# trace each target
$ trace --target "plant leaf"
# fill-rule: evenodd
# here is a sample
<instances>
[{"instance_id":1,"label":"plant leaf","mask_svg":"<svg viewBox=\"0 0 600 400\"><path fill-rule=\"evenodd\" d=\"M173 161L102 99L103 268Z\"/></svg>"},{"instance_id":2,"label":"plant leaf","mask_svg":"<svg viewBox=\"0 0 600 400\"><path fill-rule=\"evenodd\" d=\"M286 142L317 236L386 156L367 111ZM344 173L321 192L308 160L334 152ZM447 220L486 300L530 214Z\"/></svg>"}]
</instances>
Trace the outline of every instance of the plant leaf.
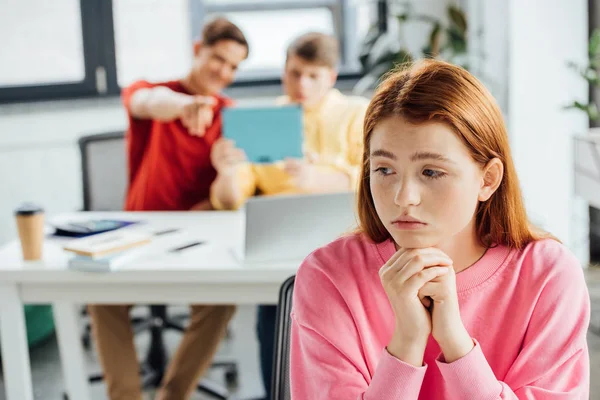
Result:
<instances>
[{"instance_id":1,"label":"plant leaf","mask_svg":"<svg viewBox=\"0 0 600 400\"><path fill-rule=\"evenodd\" d=\"M588 53L590 58L598 58L600 55L600 29L595 29L592 33L592 34L589 40Z\"/></svg>"},{"instance_id":2,"label":"plant leaf","mask_svg":"<svg viewBox=\"0 0 600 400\"><path fill-rule=\"evenodd\" d=\"M596 104L594 103L592 103L588 105L588 108L587 113L590 119L594 121L598 120L600 116L600 114Z\"/></svg>"},{"instance_id":3,"label":"plant leaf","mask_svg":"<svg viewBox=\"0 0 600 400\"><path fill-rule=\"evenodd\" d=\"M390 33L386 32L381 34L378 34L375 40L370 47L367 56L364 66L365 70L370 70L375 65L379 63L381 59L385 59L386 57L393 58L390 54L396 53L392 50Z\"/></svg>"},{"instance_id":4,"label":"plant leaf","mask_svg":"<svg viewBox=\"0 0 600 400\"><path fill-rule=\"evenodd\" d=\"M458 31L463 33L466 37L467 27L467 20L464 12L458 7L454 5L448 5L448 15L451 22L457 29Z\"/></svg>"},{"instance_id":5,"label":"plant leaf","mask_svg":"<svg viewBox=\"0 0 600 400\"><path fill-rule=\"evenodd\" d=\"M403 13L396 16L396 17L400 23L402 23L406 22L409 18L409 14L407 13Z\"/></svg>"},{"instance_id":6,"label":"plant leaf","mask_svg":"<svg viewBox=\"0 0 600 400\"><path fill-rule=\"evenodd\" d=\"M598 73L595 69L591 68L587 68L587 69L583 71L582 76L589 82L594 85L598 84L600 80Z\"/></svg>"},{"instance_id":7,"label":"plant leaf","mask_svg":"<svg viewBox=\"0 0 600 400\"><path fill-rule=\"evenodd\" d=\"M381 54L378 58L374 60L369 70L372 71L376 69L381 65L387 65L391 67L397 58L398 53L389 51L388 52Z\"/></svg>"},{"instance_id":8,"label":"plant leaf","mask_svg":"<svg viewBox=\"0 0 600 400\"><path fill-rule=\"evenodd\" d=\"M422 50L425 56L437 57L439 55L441 46L441 36L442 32L441 29L441 25L438 21L433 27L429 37L429 42L427 46Z\"/></svg>"},{"instance_id":9,"label":"plant leaf","mask_svg":"<svg viewBox=\"0 0 600 400\"><path fill-rule=\"evenodd\" d=\"M452 27L450 27L447 32L448 34L448 43L451 49L456 53L462 53L466 52L467 48L467 39L465 35L461 32Z\"/></svg>"},{"instance_id":10,"label":"plant leaf","mask_svg":"<svg viewBox=\"0 0 600 400\"><path fill-rule=\"evenodd\" d=\"M378 31L376 25L373 25L367 33L361 45L359 52L359 61L363 69L367 67L369 62L373 47L381 35Z\"/></svg>"},{"instance_id":11,"label":"plant leaf","mask_svg":"<svg viewBox=\"0 0 600 400\"><path fill-rule=\"evenodd\" d=\"M585 112L591 120L596 120L600 117L600 113L595 103L585 104L578 101L575 101L569 105L565 106L564 109L576 109Z\"/></svg>"}]
</instances>

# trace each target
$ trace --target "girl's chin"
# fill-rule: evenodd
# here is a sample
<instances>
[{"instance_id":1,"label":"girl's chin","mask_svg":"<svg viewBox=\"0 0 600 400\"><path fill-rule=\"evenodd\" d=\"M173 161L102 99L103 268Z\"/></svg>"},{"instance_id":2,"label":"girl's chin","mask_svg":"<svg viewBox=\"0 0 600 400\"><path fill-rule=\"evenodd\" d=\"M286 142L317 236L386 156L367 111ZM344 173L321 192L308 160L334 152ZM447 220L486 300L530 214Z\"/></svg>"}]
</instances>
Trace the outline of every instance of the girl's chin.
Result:
<instances>
[{"instance_id":1,"label":"girl's chin","mask_svg":"<svg viewBox=\"0 0 600 400\"><path fill-rule=\"evenodd\" d=\"M438 239L428 235L427 236L405 234L398 234L396 233L393 237L397 248L424 248L437 247L440 242Z\"/></svg>"}]
</instances>

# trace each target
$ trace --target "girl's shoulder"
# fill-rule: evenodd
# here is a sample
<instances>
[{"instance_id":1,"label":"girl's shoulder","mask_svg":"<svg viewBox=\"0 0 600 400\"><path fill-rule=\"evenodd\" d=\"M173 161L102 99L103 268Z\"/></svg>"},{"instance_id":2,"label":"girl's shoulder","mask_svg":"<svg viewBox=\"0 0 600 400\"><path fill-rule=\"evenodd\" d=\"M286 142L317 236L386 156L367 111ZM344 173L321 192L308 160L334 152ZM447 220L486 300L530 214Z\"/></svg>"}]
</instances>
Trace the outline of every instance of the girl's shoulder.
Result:
<instances>
[{"instance_id":1,"label":"girl's shoulder","mask_svg":"<svg viewBox=\"0 0 600 400\"><path fill-rule=\"evenodd\" d=\"M520 250L516 250L512 259L513 267L518 270L519 276L525 280L531 282L538 282L544 285L552 281L564 281L565 285L585 286L582 264L568 247L554 239L548 238L533 241Z\"/></svg>"}]
</instances>

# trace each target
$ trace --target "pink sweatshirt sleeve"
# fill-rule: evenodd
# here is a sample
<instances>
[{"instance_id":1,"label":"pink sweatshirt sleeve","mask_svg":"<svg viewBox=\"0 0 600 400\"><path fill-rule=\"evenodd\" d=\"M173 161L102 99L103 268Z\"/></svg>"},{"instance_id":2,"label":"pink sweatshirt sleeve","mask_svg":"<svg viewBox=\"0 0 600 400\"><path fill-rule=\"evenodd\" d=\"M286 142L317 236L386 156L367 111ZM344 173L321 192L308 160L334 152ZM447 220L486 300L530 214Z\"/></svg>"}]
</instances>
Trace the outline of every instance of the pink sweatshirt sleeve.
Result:
<instances>
[{"instance_id":1,"label":"pink sweatshirt sleeve","mask_svg":"<svg viewBox=\"0 0 600 400\"><path fill-rule=\"evenodd\" d=\"M398 400L400 395L403 400L417 400L427 367L414 367L391 356L385 349L381 349L381 354L374 371L370 370L363 351L363 344L349 305L337 286L342 283L335 284L319 265L330 263L313 255L308 258L301 267L296 277L293 302L290 357L291 389L292 399L329 400L333 399L356 400ZM345 263L338 262L333 264L337 267Z\"/></svg>"},{"instance_id":2,"label":"pink sweatshirt sleeve","mask_svg":"<svg viewBox=\"0 0 600 400\"><path fill-rule=\"evenodd\" d=\"M358 365L347 355L317 332L303 325L293 315L291 358L291 389L292 399L328 400L332 399L385 400L397 400L401 394L403 400L417 399L419 394L427 366L418 368L400 361L389 354L387 350L383 350L380 360L372 380L361 373L365 366Z\"/></svg>"},{"instance_id":3,"label":"pink sweatshirt sleeve","mask_svg":"<svg viewBox=\"0 0 600 400\"><path fill-rule=\"evenodd\" d=\"M586 338L590 315L590 307L589 296L581 268L577 260L571 254L564 254L556 261L564 265L548 265L550 272L537 299L525 338L520 352L502 382L497 380L478 343L471 352L461 359L449 364L443 362L443 356L438 359L437 364L447 386L450 399L469 399L492 400L506 399L565 400L581 400L589 398L589 357ZM511 320L505 316L508 325Z\"/></svg>"}]
</instances>

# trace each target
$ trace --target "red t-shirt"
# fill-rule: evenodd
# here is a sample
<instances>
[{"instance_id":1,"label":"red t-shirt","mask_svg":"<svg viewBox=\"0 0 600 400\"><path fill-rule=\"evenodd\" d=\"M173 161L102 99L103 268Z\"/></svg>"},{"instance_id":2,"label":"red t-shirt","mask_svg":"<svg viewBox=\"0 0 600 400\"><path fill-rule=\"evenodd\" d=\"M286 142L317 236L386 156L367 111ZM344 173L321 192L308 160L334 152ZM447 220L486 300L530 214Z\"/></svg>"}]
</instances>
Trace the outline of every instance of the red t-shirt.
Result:
<instances>
[{"instance_id":1,"label":"red t-shirt","mask_svg":"<svg viewBox=\"0 0 600 400\"><path fill-rule=\"evenodd\" d=\"M217 102L214 108L214 121L203 137L191 136L179 119L169 122L133 118L128 110L132 95L137 89L164 86L174 91L188 94L179 81L173 81L155 84L139 80L122 91L122 98L129 117L129 128L126 135L128 158L128 190L125 206L126 211L164 211L187 210L199 202L208 198L210 186L217 174L210 162L210 153L212 145L221 135L221 111L223 107L232 103L230 99L223 97L217 97Z\"/></svg>"}]
</instances>

